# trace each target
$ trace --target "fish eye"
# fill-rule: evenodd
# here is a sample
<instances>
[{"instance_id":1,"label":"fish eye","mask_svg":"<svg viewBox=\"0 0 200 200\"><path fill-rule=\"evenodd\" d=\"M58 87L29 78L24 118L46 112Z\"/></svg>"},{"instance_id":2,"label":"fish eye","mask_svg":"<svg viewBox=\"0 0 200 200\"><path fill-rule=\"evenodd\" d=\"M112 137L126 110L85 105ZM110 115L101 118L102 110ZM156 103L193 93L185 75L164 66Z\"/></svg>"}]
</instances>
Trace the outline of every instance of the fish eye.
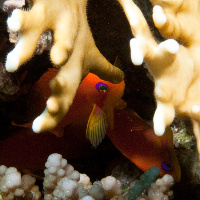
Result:
<instances>
[{"instance_id":1,"label":"fish eye","mask_svg":"<svg viewBox=\"0 0 200 200\"><path fill-rule=\"evenodd\" d=\"M96 84L96 88L99 92L106 93L108 90L108 86L105 84L100 82Z\"/></svg>"},{"instance_id":2,"label":"fish eye","mask_svg":"<svg viewBox=\"0 0 200 200\"><path fill-rule=\"evenodd\" d=\"M172 167L171 164L170 164L165 161L161 163L161 166L163 170L168 171L172 171Z\"/></svg>"}]
</instances>

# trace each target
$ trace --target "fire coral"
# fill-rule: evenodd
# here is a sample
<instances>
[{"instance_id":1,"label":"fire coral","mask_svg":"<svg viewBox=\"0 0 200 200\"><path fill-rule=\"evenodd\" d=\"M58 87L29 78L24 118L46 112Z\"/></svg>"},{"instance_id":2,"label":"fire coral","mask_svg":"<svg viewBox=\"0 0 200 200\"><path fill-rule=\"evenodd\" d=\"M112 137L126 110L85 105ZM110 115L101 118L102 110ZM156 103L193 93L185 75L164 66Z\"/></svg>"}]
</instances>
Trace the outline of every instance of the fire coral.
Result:
<instances>
[{"instance_id":1,"label":"fire coral","mask_svg":"<svg viewBox=\"0 0 200 200\"><path fill-rule=\"evenodd\" d=\"M154 115L154 130L157 135L161 135L164 133L166 126L170 125L176 115L179 117L189 117L193 124L194 135L196 136L198 153L200 153L200 87L200 63L199 54L200 48L199 41L199 30L200 26L199 22L200 14L200 6L198 0L191 1L187 0L180 0L176 1L170 0L163 0L159 1L155 0L150 0L154 7L153 10L153 18L155 25L163 36L167 39L159 44L156 42L142 13L132 0L118 0L122 7L130 24L134 38L130 40L131 56L132 62L136 65L140 65L144 60L148 66L148 68L154 79L155 83L155 95L157 103L157 108Z\"/></svg>"},{"instance_id":2,"label":"fire coral","mask_svg":"<svg viewBox=\"0 0 200 200\"><path fill-rule=\"evenodd\" d=\"M10 72L14 72L25 62L30 59L34 52L38 40L42 33L47 30L52 30L54 34L54 44L51 50L50 55L52 62L56 65L61 66L59 71L55 78L51 80L50 87L52 91L52 95L48 99L46 108L42 114L34 120L33 127L34 132L40 132L54 128L65 115L72 103L78 87L82 79L90 72L94 73L104 80L107 80L113 83L118 83L122 81L124 77L123 72L108 62L102 54L98 50L93 39L87 20L86 11L87 0L33 0L33 7L28 11L24 11L16 8L7 22L8 26L11 31L20 32L20 37L19 41L13 50L8 54L6 62L6 70Z\"/></svg>"}]
</instances>

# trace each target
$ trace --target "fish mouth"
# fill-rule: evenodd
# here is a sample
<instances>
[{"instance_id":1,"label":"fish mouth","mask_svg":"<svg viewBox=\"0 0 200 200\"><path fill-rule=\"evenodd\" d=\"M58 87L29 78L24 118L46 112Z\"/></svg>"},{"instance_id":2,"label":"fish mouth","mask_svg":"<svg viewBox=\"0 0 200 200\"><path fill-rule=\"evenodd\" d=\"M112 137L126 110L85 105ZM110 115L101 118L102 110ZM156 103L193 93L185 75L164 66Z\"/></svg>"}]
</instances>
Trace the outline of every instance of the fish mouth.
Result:
<instances>
[{"instance_id":1,"label":"fish mouth","mask_svg":"<svg viewBox=\"0 0 200 200\"><path fill-rule=\"evenodd\" d=\"M176 169L178 170L174 169L174 173L172 173L173 178L174 176L174 181L176 182L180 182L181 178L181 174L180 170Z\"/></svg>"},{"instance_id":2,"label":"fish mouth","mask_svg":"<svg viewBox=\"0 0 200 200\"><path fill-rule=\"evenodd\" d=\"M173 164L169 164L169 163L165 161L161 163L161 169L162 167L161 174L160 173L161 177L162 177L167 174L171 175L172 176L173 176L175 182L180 182L181 178L181 169L179 163L178 164L177 160L173 160Z\"/></svg>"}]
</instances>

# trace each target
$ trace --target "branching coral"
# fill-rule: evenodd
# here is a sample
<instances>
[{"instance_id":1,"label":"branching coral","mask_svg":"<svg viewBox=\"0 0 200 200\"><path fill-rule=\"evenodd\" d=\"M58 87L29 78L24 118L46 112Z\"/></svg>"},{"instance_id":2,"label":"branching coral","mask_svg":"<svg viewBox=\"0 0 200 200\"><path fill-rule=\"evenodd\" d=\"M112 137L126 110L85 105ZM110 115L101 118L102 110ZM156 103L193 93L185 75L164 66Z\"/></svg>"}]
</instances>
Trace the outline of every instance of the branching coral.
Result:
<instances>
[{"instance_id":1,"label":"branching coral","mask_svg":"<svg viewBox=\"0 0 200 200\"><path fill-rule=\"evenodd\" d=\"M158 178L160 173L160 169L158 167L154 166L148 170L142 175L140 176L140 180L135 182L130 185L130 188L126 196L129 199L135 199L140 196L142 192L150 187L151 183L153 183Z\"/></svg>"},{"instance_id":2,"label":"branching coral","mask_svg":"<svg viewBox=\"0 0 200 200\"><path fill-rule=\"evenodd\" d=\"M174 185L174 181L172 176L167 174L161 178L157 179L154 183L152 183L150 188L146 191L144 191L144 192L141 196L136 198L136 200L169 200L173 199L173 191L169 189Z\"/></svg>"},{"instance_id":3,"label":"branching coral","mask_svg":"<svg viewBox=\"0 0 200 200\"><path fill-rule=\"evenodd\" d=\"M199 75L200 76L199 43L199 9L200 9L198 0L191 1L187 0L181 0L177 1L169 0L170 1L163 0L159 1L155 0L151 0L151 2L154 6L153 11L153 19L156 26L160 31L163 36L168 39L158 44L153 37L146 21L138 7L134 4L132 0L118 0L124 10L131 27L131 29L134 37L130 42L132 62L136 65L142 64L143 60L147 63L149 70L153 77L155 82L155 95L157 103L157 108L154 117L154 130L157 135L163 135L166 126L170 125L176 115L179 117L190 117L192 121L194 133L196 137L198 150L200 154L200 97L199 93L200 85Z\"/></svg>"},{"instance_id":4,"label":"branching coral","mask_svg":"<svg viewBox=\"0 0 200 200\"><path fill-rule=\"evenodd\" d=\"M174 181L172 176L167 174L161 178L157 179L155 183L152 183L150 189L148 191L148 196L153 200L160 200L169 199L173 199L173 191L169 189L174 185Z\"/></svg>"},{"instance_id":5,"label":"branching coral","mask_svg":"<svg viewBox=\"0 0 200 200\"><path fill-rule=\"evenodd\" d=\"M130 187L128 193L125 195L122 190L122 183L113 176L108 176L104 178L100 181L96 181L92 184L89 177L84 174L80 174L69 164L67 164L67 160L63 158L60 154L54 154L50 155L45 165L46 167L45 171L44 186L44 200L59 199L83 199L94 200L118 199L122 200L127 199L135 199L132 194L135 194L134 183ZM174 178L170 175L166 175L161 179L157 179L159 176L159 168L155 167L150 168L152 169L146 171L140 178L140 183L139 190L142 192L136 192L138 198L149 199L157 199L158 195L165 200L167 196L172 197L173 193L170 189L174 182ZM143 195L141 194L143 191Z\"/></svg>"},{"instance_id":6,"label":"branching coral","mask_svg":"<svg viewBox=\"0 0 200 200\"><path fill-rule=\"evenodd\" d=\"M173 191L169 189L174 185L174 180L172 176L167 174L162 177L163 178L158 178L159 170L160 169L156 167L152 167L152 168L148 170L142 175L141 176L139 181L133 182L130 186L128 193L125 195L125 199L138 200L164 200L173 199Z\"/></svg>"},{"instance_id":7,"label":"branching coral","mask_svg":"<svg viewBox=\"0 0 200 200\"><path fill-rule=\"evenodd\" d=\"M85 174L80 174L78 171L74 170L74 167L68 163L66 159L62 158L62 155L55 153L49 156L45 164L46 168L44 172L45 175L43 183L43 191L44 199L47 200L57 199L58 200L78 199L85 200L109 200L107 199L115 200L120 199L118 200L135 199L132 194L137 194L137 200L142 199L158 199L157 196L162 197L159 199L167 199L168 195L171 200L173 193L170 189L174 182L173 177L169 175L165 175L162 179L157 179L159 172L159 168L154 167L147 171L140 177L139 186L141 186L138 193L135 188L136 184L133 182L127 192L122 190L122 183L113 176L108 176L104 178L100 181L96 181L92 184L89 177ZM41 192L39 191L39 187L35 185L36 179L28 174L21 176L21 174L16 168L12 167L7 168L6 166L2 165L0 167L0 198L4 200L20 199L35 200L43 199Z\"/></svg>"},{"instance_id":8,"label":"branching coral","mask_svg":"<svg viewBox=\"0 0 200 200\"><path fill-rule=\"evenodd\" d=\"M20 172L18 172L16 168L12 167L7 168L6 166L2 165L0 167L0 198L10 200L18 198L27 199L25 198L29 199L28 196L31 196L31 199L37 200L41 198L42 195L40 191L39 192L39 187L35 185L36 179L33 177L27 174L26 174L22 176Z\"/></svg>"},{"instance_id":9,"label":"branching coral","mask_svg":"<svg viewBox=\"0 0 200 200\"><path fill-rule=\"evenodd\" d=\"M90 179L87 175L83 174L79 174L71 165L67 163L67 160L63 158L60 154L55 154L50 155L45 165L46 166L45 173L44 184L43 182L44 188L44 192L45 196L43 197L47 200L50 200L55 198L60 199L81 199L86 196L99 200L104 199L109 199L116 195L121 194L121 183L113 177L111 176L104 178L100 181L94 182L92 186Z\"/></svg>"},{"instance_id":10,"label":"branching coral","mask_svg":"<svg viewBox=\"0 0 200 200\"><path fill-rule=\"evenodd\" d=\"M20 31L20 38L15 48L7 55L6 67L7 71L12 72L16 71L23 63L30 59L34 52L38 39L43 32L47 30L52 30L54 35L54 44L50 52L50 56L53 63L60 66L60 70L54 79L50 83L52 94L48 100L46 110L33 122L33 131L38 132L54 128L67 112L73 101L77 89L82 79L90 72L94 73L103 79L117 84L123 80L123 72L109 63L96 47L93 37L87 22L86 10L87 0L60 0L56 1L52 0L33 0L33 7L28 11L24 11L17 9L14 10L10 18L8 18L8 26L11 31Z\"/></svg>"}]
</instances>

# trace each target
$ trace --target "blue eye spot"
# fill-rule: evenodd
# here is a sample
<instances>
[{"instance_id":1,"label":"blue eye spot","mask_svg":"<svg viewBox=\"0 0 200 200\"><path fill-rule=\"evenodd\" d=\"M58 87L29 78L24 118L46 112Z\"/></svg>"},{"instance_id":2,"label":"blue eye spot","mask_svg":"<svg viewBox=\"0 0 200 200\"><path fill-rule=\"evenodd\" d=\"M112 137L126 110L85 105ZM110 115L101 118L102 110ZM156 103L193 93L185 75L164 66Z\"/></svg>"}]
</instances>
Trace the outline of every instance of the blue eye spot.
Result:
<instances>
[{"instance_id":1,"label":"blue eye spot","mask_svg":"<svg viewBox=\"0 0 200 200\"><path fill-rule=\"evenodd\" d=\"M170 164L165 161L163 162L162 162L161 166L163 170L168 171L172 171L172 166Z\"/></svg>"},{"instance_id":2,"label":"blue eye spot","mask_svg":"<svg viewBox=\"0 0 200 200\"><path fill-rule=\"evenodd\" d=\"M96 88L99 92L106 93L108 90L108 86L105 84L100 82L96 84Z\"/></svg>"}]
</instances>

